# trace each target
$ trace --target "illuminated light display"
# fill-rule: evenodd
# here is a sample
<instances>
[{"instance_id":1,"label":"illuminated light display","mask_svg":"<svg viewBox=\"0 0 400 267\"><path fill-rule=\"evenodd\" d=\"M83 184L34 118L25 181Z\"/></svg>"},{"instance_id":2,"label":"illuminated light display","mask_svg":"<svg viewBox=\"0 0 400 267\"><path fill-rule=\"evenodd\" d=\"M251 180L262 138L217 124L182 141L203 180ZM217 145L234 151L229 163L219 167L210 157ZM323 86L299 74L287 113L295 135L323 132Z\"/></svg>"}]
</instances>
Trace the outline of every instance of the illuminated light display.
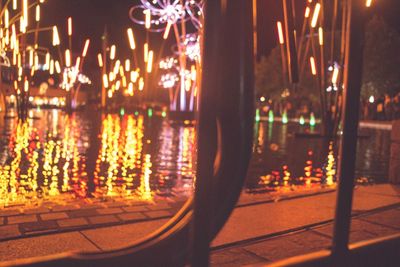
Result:
<instances>
[{"instance_id":1,"label":"illuminated light display","mask_svg":"<svg viewBox=\"0 0 400 267\"><path fill-rule=\"evenodd\" d=\"M282 115L282 122L283 124L287 124L289 122L288 118L287 111L285 110Z\"/></svg>"},{"instance_id":2,"label":"illuminated light display","mask_svg":"<svg viewBox=\"0 0 400 267\"><path fill-rule=\"evenodd\" d=\"M271 123L275 122L274 121L274 114L272 110L269 110L268 115L268 121Z\"/></svg>"},{"instance_id":3,"label":"illuminated light display","mask_svg":"<svg viewBox=\"0 0 400 267\"><path fill-rule=\"evenodd\" d=\"M301 115L299 121L300 125L304 125L305 124L305 120L303 115Z\"/></svg>"},{"instance_id":4,"label":"illuminated light display","mask_svg":"<svg viewBox=\"0 0 400 267\"><path fill-rule=\"evenodd\" d=\"M315 126L316 125L316 121L314 113L311 113L310 116L310 126Z\"/></svg>"},{"instance_id":5,"label":"illuminated light display","mask_svg":"<svg viewBox=\"0 0 400 267\"><path fill-rule=\"evenodd\" d=\"M132 7L129 13L131 19L135 24L144 25L146 30L150 32L158 32L163 33L162 39L165 40L170 36L170 30L175 34L176 44L173 48L174 56L171 62L169 58L161 61L158 67L166 72L161 75L160 86L168 90L171 111L193 111L196 109L197 85L197 72L201 68L200 45L199 37L197 31L202 28L203 8L203 1L191 0L178 1L166 0L159 0L153 1L141 0L141 4ZM188 28L195 28L195 33L189 33L186 32ZM145 52L145 62L147 62L148 57L147 48ZM147 73L151 72L148 64ZM186 26L189 22L193 27Z\"/></svg>"}]
</instances>

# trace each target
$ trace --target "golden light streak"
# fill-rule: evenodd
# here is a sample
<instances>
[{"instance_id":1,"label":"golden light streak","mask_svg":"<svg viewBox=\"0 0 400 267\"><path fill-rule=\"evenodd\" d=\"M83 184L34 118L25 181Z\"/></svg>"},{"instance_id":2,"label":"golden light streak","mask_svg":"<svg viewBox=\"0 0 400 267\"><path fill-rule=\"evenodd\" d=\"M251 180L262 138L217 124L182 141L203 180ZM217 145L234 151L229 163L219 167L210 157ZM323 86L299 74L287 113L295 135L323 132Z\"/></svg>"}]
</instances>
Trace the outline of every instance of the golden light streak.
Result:
<instances>
[{"instance_id":1,"label":"golden light streak","mask_svg":"<svg viewBox=\"0 0 400 267\"><path fill-rule=\"evenodd\" d=\"M310 57L310 63L312 75L314 75L314 77L317 73L315 61L314 57Z\"/></svg>"},{"instance_id":2,"label":"golden light streak","mask_svg":"<svg viewBox=\"0 0 400 267\"><path fill-rule=\"evenodd\" d=\"M24 91L27 92L29 91L29 83L27 79L25 79L24 84Z\"/></svg>"},{"instance_id":3,"label":"golden light streak","mask_svg":"<svg viewBox=\"0 0 400 267\"><path fill-rule=\"evenodd\" d=\"M320 3L317 3L315 7L315 8L312 19L311 24L312 28L315 28L317 24L318 20L321 7Z\"/></svg>"},{"instance_id":4,"label":"golden light streak","mask_svg":"<svg viewBox=\"0 0 400 267\"><path fill-rule=\"evenodd\" d=\"M104 63L103 62L103 58L101 53L99 53L98 56L98 63L100 68L101 68L105 65L103 65Z\"/></svg>"},{"instance_id":5,"label":"golden light streak","mask_svg":"<svg viewBox=\"0 0 400 267\"><path fill-rule=\"evenodd\" d=\"M49 71L50 75L53 75L54 73L54 60L52 59L50 60L50 64Z\"/></svg>"},{"instance_id":6,"label":"golden light streak","mask_svg":"<svg viewBox=\"0 0 400 267\"><path fill-rule=\"evenodd\" d=\"M370 7L372 4L372 0L366 0L366 7Z\"/></svg>"},{"instance_id":7,"label":"golden light streak","mask_svg":"<svg viewBox=\"0 0 400 267\"><path fill-rule=\"evenodd\" d=\"M4 16L4 18L5 28L9 28L9 13L8 9L5 9Z\"/></svg>"},{"instance_id":8,"label":"golden light streak","mask_svg":"<svg viewBox=\"0 0 400 267\"><path fill-rule=\"evenodd\" d=\"M145 15L145 27L146 29L150 29L151 25L151 13L149 9L148 9L144 11Z\"/></svg>"},{"instance_id":9,"label":"golden light streak","mask_svg":"<svg viewBox=\"0 0 400 267\"><path fill-rule=\"evenodd\" d=\"M60 40L58 31L57 26L53 26L53 46L57 46L60 45Z\"/></svg>"},{"instance_id":10,"label":"golden light streak","mask_svg":"<svg viewBox=\"0 0 400 267\"><path fill-rule=\"evenodd\" d=\"M116 46L114 45L112 45L110 51L110 59L113 60L115 59L116 53Z\"/></svg>"},{"instance_id":11,"label":"golden light streak","mask_svg":"<svg viewBox=\"0 0 400 267\"><path fill-rule=\"evenodd\" d=\"M41 18L40 5L37 5L36 8L36 14L35 18L36 22L39 22Z\"/></svg>"},{"instance_id":12,"label":"golden light streak","mask_svg":"<svg viewBox=\"0 0 400 267\"><path fill-rule=\"evenodd\" d=\"M32 67L34 63L33 64L34 58L34 51L31 49L29 52L29 66Z\"/></svg>"},{"instance_id":13,"label":"golden light streak","mask_svg":"<svg viewBox=\"0 0 400 267\"><path fill-rule=\"evenodd\" d=\"M164 41L165 40L168 38L172 23L169 21L168 21L163 37Z\"/></svg>"},{"instance_id":14,"label":"golden light streak","mask_svg":"<svg viewBox=\"0 0 400 267\"><path fill-rule=\"evenodd\" d=\"M50 58L51 60L50 55L49 53L46 53L45 60L45 69L48 70L50 69Z\"/></svg>"},{"instance_id":15,"label":"golden light streak","mask_svg":"<svg viewBox=\"0 0 400 267\"><path fill-rule=\"evenodd\" d=\"M55 67L56 71L58 74L61 73L61 67L59 61L55 61Z\"/></svg>"},{"instance_id":16,"label":"golden light streak","mask_svg":"<svg viewBox=\"0 0 400 267\"><path fill-rule=\"evenodd\" d=\"M332 80L332 84L337 84L337 82L339 74L339 70L336 66L333 71Z\"/></svg>"},{"instance_id":17,"label":"golden light streak","mask_svg":"<svg viewBox=\"0 0 400 267\"><path fill-rule=\"evenodd\" d=\"M13 6L12 4L13 10L16 10L18 6L17 1L18 0L13 0Z\"/></svg>"},{"instance_id":18,"label":"golden light streak","mask_svg":"<svg viewBox=\"0 0 400 267\"><path fill-rule=\"evenodd\" d=\"M277 23L278 34L279 40L280 45L281 44L284 44L284 38L283 33L282 24L279 20Z\"/></svg>"},{"instance_id":19,"label":"golden light streak","mask_svg":"<svg viewBox=\"0 0 400 267\"><path fill-rule=\"evenodd\" d=\"M134 37L133 31L130 27L127 31L129 42L131 49L134 50L136 49L136 45Z\"/></svg>"},{"instance_id":20,"label":"golden light streak","mask_svg":"<svg viewBox=\"0 0 400 267\"><path fill-rule=\"evenodd\" d=\"M149 53L148 43L145 43L144 46L144 62L147 63L148 61L148 51Z\"/></svg>"},{"instance_id":21,"label":"golden light streak","mask_svg":"<svg viewBox=\"0 0 400 267\"><path fill-rule=\"evenodd\" d=\"M24 22L25 29L28 25L28 0L23 0L23 20L22 18L20 19L25 21Z\"/></svg>"},{"instance_id":22,"label":"golden light streak","mask_svg":"<svg viewBox=\"0 0 400 267\"><path fill-rule=\"evenodd\" d=\"M153 64L153 51L150 51L148 57L147 72L150 73L152 72Z\"/></svg>"},{"instance_id":23,"label":"golden light streak","mask_svg":"<svg viewBox=\"0 0 400 267\"><path fill-rule=\"evenodd\" d=\"M65 52L65 63L67 67L71 67L71 53L69 49L68 48Z\"/></svg>"},{"instance_id":24,"label":"golden light streak","mask_svg":"<svg viewBox=\"0 0 400 267\"><path fill-rule=\"evenodd\" d=\"M310 14L310 8L308 7L306 7L305 12L305 18L309 18Z\"/></svg>"},{"instance_id":25,"label":"golden light streak","mask_svg":"<svg viewBox=\"0 0 400 267\"><path fill-rule=\"evenodd\" d=\"M76 70L77 68L78 70L81 63L81 57L77 57L76 63L75 66Z\"/></svg>"},{"instance_id":26,"label":"golden light streak","mask_svg":"<svg viewBox=\"0 0 400 267\"><path fill-rule=\"evenodd\" d=\"M82 57L86 57L90 43L90 39L87 39L85 43L84 49L83 50Z\"/></svg>"},{"instance_id":27,"label":"golden light streak","mask_svg":"<svg viewBox=\"0 0 400 267\"><path fill-rule=\"evenodd\" d=\"M125 71L128 72L129 72L131 68L130 65L130 61L128 58L125 62Z\"/></svg>"},{"instance_id":28,"label":"golden light streak","mask_svg":"<svg viewBox=\"0 0 400 267\"><path fill-rule=\"evenodd\" d=\"M104 74L103 77L103 84L105 88L108 88L109 86L107 74Z\"/></svg>"},{"instance_id":29,"label":"golden light streak","mask_svg":"<svg viewBox=\"0 0 400 267\"><path fill-rule=\"evenodd\" d=\"M72 19L70 16L68 19L68 36L72 36L73 30Z\"/></svg>"},{"instance_id":30,"label":"golden light streak","mask_svg":"<svg viewBox=\"0 0 400 267\"><path fill-rule=\"evenodd\" d=\"M319 34L319 42L320 46L323 46L324 44L323 30L322 27L319 27L319 32L318 30Z\"/></svg>"},{"instance_id":31,"label":"golden light streak","mask_svg":"<svg viewBox=\"0 0 400 267\"><path fill-rule=\"evenodd\" d=\"M144 79L141 77L139 80L139 91L143 91L144 87Z\"/></svg>"}]
</instances>

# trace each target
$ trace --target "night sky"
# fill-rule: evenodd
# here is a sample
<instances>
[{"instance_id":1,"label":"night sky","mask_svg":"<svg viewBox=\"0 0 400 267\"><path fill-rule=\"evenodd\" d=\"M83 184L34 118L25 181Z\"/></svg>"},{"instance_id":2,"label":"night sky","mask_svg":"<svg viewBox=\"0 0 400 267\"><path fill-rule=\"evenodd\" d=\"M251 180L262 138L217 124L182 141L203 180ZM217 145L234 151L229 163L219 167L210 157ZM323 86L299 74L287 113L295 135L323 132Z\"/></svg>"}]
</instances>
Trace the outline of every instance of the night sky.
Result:
<instances>
[{"instance_id":1,"label":"night sky","mask_svg":"<svg viewBox=\"0 0 400 267\"><path fill-rule=\"evenodd\" d=\"M67 19L70 15L74 21L74 28L73 51L81 51L85 38L89 38L92 40L90 52L93 56L101 50L101 36L106 26L108 30L110 38L110 43L120 44L118 54L119 57L124 58L129 55L128 42L126 35L126 28L133 27L138 42L142 43L145 38L143 27L135 25L130 20L128 16L129 10L139 0L47 0L43 8L43 24L48 25L58 24L64 44L66 43ZM276 44L276 31L275 27L277 19L282 20L282 12L281 1L277 0L258 0L258 19L259 41L258 46L260 55L268 55L271 50ZM374 12L382 15L391 26L396 28L400 32L400 0L375 0ZM160 44L161 40L160 34L150 34L150 42L156 47ZM304 6L302 5L305 1L296 0L296 12L300 15L304 14Z\"/></svg>"}]
</instances>

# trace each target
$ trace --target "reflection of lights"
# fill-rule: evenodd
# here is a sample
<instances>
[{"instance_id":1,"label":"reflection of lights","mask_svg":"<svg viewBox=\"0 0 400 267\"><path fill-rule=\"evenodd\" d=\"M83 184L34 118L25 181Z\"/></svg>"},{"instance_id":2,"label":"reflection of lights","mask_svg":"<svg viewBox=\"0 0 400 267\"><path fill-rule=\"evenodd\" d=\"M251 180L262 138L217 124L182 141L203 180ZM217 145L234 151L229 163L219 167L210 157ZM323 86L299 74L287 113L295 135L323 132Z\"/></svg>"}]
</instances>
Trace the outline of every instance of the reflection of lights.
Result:
<instances>
[{"instance_id":1,"label":"reflection of lights","mask_svg":"<svg viewBox=\"0 0 400 267\"><path fill-rule=\"evenodd\" d=\"M282 122L283 124L287 124L288 122L288 118L287 111L285 110L282 115Z\"/></svg>"},{"instance_id":2,"label":"reflection of lights","mask_svg":"<svg viewBox=\"0 0 400 267\"><path fill-rule=\"evenodd\" d=\"M300 125L304 125L305 124L305 120L303 114L302 116L301 114L300 119L299 121Z\"/></svg>"},{"instance_id":3,"label":"reflection of lights","mask_svg":"<svg viewBox=\"0 0 400 267\"><path fill-rule=\"evenodd\" d=\"M270 123L274 122L274 114L272 110L269 110L268 115L268 120Z\"/></svg>"},{"instance_id":4,"label":"reflection of lights","mask_svg":"<svg viewBox=\"0 0 400 267\"><path fill-rule=\"evenodd\" d=\"M258 108L256 111L255 121L258 122L259 122L261 118L260 117L260 111Z\"/></svg>"},{"instance_id":5,"label":"reflection of lights","mask_svg":"<svg viewBox=\"0 0 400 267\"><path fill-rule=\"evenodd\" d=\"M311 112L310 117L310 126L315 126L316 125L316 121L315 116L313 112Z\"/></svg>"}]
</instances>

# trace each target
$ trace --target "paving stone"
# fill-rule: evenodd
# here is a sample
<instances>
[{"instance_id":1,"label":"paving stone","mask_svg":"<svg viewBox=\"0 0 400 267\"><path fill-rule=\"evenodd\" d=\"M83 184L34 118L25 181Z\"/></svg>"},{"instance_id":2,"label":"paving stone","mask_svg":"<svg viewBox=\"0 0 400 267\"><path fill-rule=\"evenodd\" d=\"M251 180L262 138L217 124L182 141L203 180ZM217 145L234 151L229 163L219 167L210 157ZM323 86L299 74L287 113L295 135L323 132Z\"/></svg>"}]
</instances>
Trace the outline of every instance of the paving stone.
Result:
<instances>
[{"instance_id":1,"label":"paving stone","mask_svg":"<svg viewBox=\"0 0 400 267\"><path fill-rule=\"evenodd\" d=\"M52 230L56 230L58 227L57 223L54 221L40 221L36 222L28 223L23 223L18 226L20 226L20 230L24 233L39 232L43 232Z\"/></svg>"},{"instance_id":2,"label":"paving stone","mask_svg":"<svg viewBox=\"0 0 400 267\"><path fill-rule=\"evenodd\" d=\"M37 216L35 215L20 215L18 216L11 216L7 218L8 220L8 224L16 224L20 223L35 222L37 221Z\"/></svg>"},{"instance_id":3,"label":"paving stone","mask_svg":"<svg viewBox=\"0 0 400 267\"><path fill-rule=\"evenodd\" d=\"M122 214L119 214L118 216L121 220L126 221L130 221L143 220L147 218L144 214L140 213L126 213Z\"/></svg>"},{"instance_id":4,"label":"paving stone","mask_svg":"<svg viewBox=\"0 0 400 267\"><path fill-rule=\"evenodd\" d=\"M240 266L254 264L262 263L266 263L267 259L260 257L240 248L235 248L231 249L223 250L211 253L210 260L210 266Z\"/></svg>"},{"instance_id":5,"label":"paving stone","mask_svg":"<svg viewBox=\"0 0 400 267\"><path fill-rule=\"evenodd\" d=\"M9 216L20 215L21 213L22 212L18 209L7 209L9 210L5 209L7 210L0 210L0 216Z\"/></svg>"},{"instance_id":6,"label":"paving stone","mask_svg":"<svg viewBox=\"0 0 400 267\"><path fill-rule=\"evenodd\" d=\"M52 213L42 214L40 216L42 220L53 220L64 219L68 218L68 217L67 213L63 212L56 212Z\"/></svg>"},{"instance_id":7,"label":"paving stone","mask_svg":"<svg viewBox=\"0 0 400 267\"><path fill-rule=\"evenodd\" d=\"M20 230L19 229L18 225L7 225L5 226L1 226L0 229L0 239L4 239L11 238L19 237L21 234Z\"/></svg>"},{"instance_id":8,"label":"paving stone","mask_svg":"<svg viewBox=\"0 0 400 267\"><path fill-rule=\"evenodd\" d=\"M88 218L91 224L104 224L115 223L119 222L118 218L113 215L106 215L102 216L98 216L90 217Z\"/></svg>"},{"instance_id":9,"label":"paving stone","mask_svg":"<svg viewBox=\"0 0 400 267\"><path fill-rule=\"evenodd\" d=\"M49 211L49 209L45 207L37 207L39 208L24 209L23 212L25 214L31 214L48 213Z\"/></svg>"},{"instance_id":10,"label":"paving stone","mask_svg":"<svg viewBox=\"0 0 400 267\"><path fill-rule=\"evenodd\" d=\"M81 211L83 209L97 209L104 208L104 205L100 204L90 204L86 203L81 205L80 206Z\"/></svg>"},{"instance_id":11,"label":"paving stone","mask_svg":"<svg viewBox=\"0 0 400 267\"><path fill-rule=\"evenodd\" d=\"M94 209L83 209L85 210L80 210L70 211L66 214L68 214L70 218L74 218L85 217L94 216L98 215L97 211Z\"/></svg>"},{"instance_id":12,"label":"paving stone","mask_svg":"<svg viewBox=\"0 0 400 267\"><path fill-rule=\"evenodd\" d=\"M68 219L58 220L57 223L60 227L65 228L75 227L82 226L86 226L88 225L88 221L84 218L71 218L73 219Z\"/></svg>"},{"instance_id":13,"label":"paving stone","mask_svg":"<svg viewBox=\"0 0 400 267\"><path fill-rule=\"evenodd\" d=\"M52 207L52 211L56 212L61 211L70 211L79 210L81 206L73 204L75 205L60 205L54 206Z\"/></svg>"},{"instance_id":14,"label":"paving stone","mask_svg":"<svg viewBox=\"0 0 400 267\"><path fill-rule=\"evenodd\" d=\"M146 206L151 210L164 210L171 209L171 206L165 203L161 203L161 204L150 205Z\"/></svg>"},{"instance_id":15,"label":"paving stone","mask_svg":"<svg viewBox=\"0 0 400 267\"><path fill-rule=\"evenodd\" d=\"M395 228L400 230L400 211L395 209L394 209L383 212L381 212L363 217L359 219L364 220L370 222Z\"/></svg>"},{"instance_id":16,"label":"paving stone","mask_svg":"<svg viewBox=\"0 0 400 267\"><path fill-rule=\"evenodd\" d=\"M5 220L4 217L0 217L0 225L3 225Z\"/></svg>"},{"instance_id":17,"label":"paving stone","mask_svg":"<svg viewBox=\"0 0 400 267\"><path fill-rule=\"evenodd\" d=\"M104 203L105 206L109 208L122 207L127 206L128 204L124 202L111 202L107 203Z\"/></svg>"},{"instance_id":18,"label":"paving stone","mask_svg":"<svg viewBox=\"0 0 400 267\"><path fill-rule=\"evenodd\" d=\"M169 211L162 210L164 211L154 211L144 212L145 215L152 219L167 217L173 216L171 215L173 214Z\"/></svg>"},{"instance_id":19,"label":"paving stone","mask_svg":"<svg viewBox=\"0 0 400 267\"><path fill-rule=\"evenodd\" d=\"M120 208L105 208L101 209L97 209L97 213L103 215L118 214L123 212L124 211Z\"/></svg>"},{"instance_id":20,"label":"paving stone","mask_svg":"<svg viewBox=\"0 0 400 267\"><path fill-rule=\"evenodd\" d=\"M123 207L122 209L127 212L138 212L149 211L149 209L145 206L129 206L127 207Z\"/></svg>"}]
</instances>

